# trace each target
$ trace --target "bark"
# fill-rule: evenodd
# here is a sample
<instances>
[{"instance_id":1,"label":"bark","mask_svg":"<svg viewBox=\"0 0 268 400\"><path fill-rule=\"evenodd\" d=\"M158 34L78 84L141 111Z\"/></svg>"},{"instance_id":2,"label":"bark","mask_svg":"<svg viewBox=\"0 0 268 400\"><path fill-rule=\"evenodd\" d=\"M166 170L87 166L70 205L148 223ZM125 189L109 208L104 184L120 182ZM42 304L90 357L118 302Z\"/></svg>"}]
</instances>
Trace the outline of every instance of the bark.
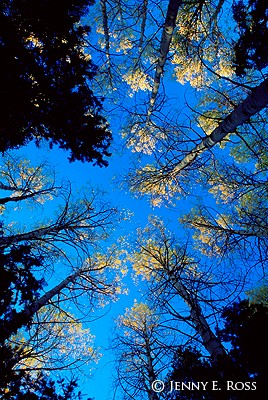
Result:
<instances>
[{"instance_id":1,"label":"bark","mask_svg":"<svg viewBox=\"0 0 268 400\"><path fill-rule=\"evenodd\" d=\"M20 233L13 235L6 236L0 237L0 247L6 247L16 243L27 241L39 241L48 242L55 239L57 236L60 240L64 236L69 238L77 232L77 231L97 227L93 220L91 225L89 221L86 221L86 214L85 216L77 214L75 215L67 215L68 207L66 206L56 221L50 225L43 227L38 228L28 232ZM102 222L98 223L97 221L97 226L101 226ZM61 232L62 236L60 237Z\"/></svg>"},{"instance_id":2,"label":"bark","mask_svg":"<svg viewBox=\"0 0 268 400\"><path fill-rule=\"evenodd\" d=\"M81 272L79 269L76 273L72 274L65 279L59 284L47 292L26 309L16 314L1 327L0 338L0 343L2 343L13 335L21 328L28 325L31 321L33 317L40 309L48 304L53 297L57 295L71 283L74 282L77 277Z\"/></svg>"},{"instance_id":3,"label":"bark","mask_svg":"<svg viewBox=\"0 0 268 400\"><path fill-rule=\"evenodd\" d=\"M6 185L0 182L0 189L2 190L6 190L11 191L18 190L17 187L8 185Z\"/></svg>"},{"instance_id":4,"label":"bark","mask_svg":"<svg viewBox=\"0 0 268 400\"><path fill-rule=\"evenodd\" d=\"M12 244L17 243L24 241L30 241L39 240L47 236L51 238L58 234L61 231L63 231L70 227L66 225L64 225L60 226L56 224L54 225L53 225L28 232L24 233L0 238L0 246L4 246L2 247L8 246Z\"/></svg>"},{"instance_id":5,"label":"bark","mask_svg":"<svg viewBox=\"0 0 268 400\"><path fill-rule=\"evenodd\" d=\"M206 319L198 302L186 287L174 277L171 272L171 280L180 297L186 302L190 309L191 318L197 332L200 336L202 340L204 346L211 356L213 362L217 363L219 359L226 356L226 352L220 340L216 336L211 329Z\"/></svg>"},{"instance_id":6,"label":"bark","mask_svg":"<svg viewBox=\"0 0 268 400\"><path fill-rule=\"evenodd\" d=\"M182 170L191 165L196 158L204 152L221 142L229 133L234 132L236 128L246 122L249 118L262 110L268 103L268 79L265 79L260 85L255 88L252 92L243 102L239 104L237 108L228 115L211 134L202 139L201 143L197 145L194 149L189 152L187 156L182 159L175 167L172 174L177 174Z\"/></svg>"},{"instance_id":7,"label":"bark","mask_svg":"<svg viewBox=\"0 0 268 400\"><path fill-rule=\"evenodd\" d=\"M211 20L211 24L215 24L215 23L217 19L218 15L223 7L225 0L220 0L216 8L215 7L215 11L212 16Z\"/></svg>"},{"instance_id":8,"label":"bark","mask_svg":"<svg viewBox=\"0 0 268 400\"><path fill-rule=\"evenodd\" d=\"M159 400L157 393L152 389L153 382L156 380L156 376L154 370L153 363L153 359L151 354L151 350L150 341L148 336L146 332L145 333L145 344L146 354L148 366L148 371L149 383L150 387L148 395L149 396L149 400Z\"/></svg>"},{"instance_id":9,"label":"bark","mask_svg":"<svg viewBox=\"0 0 268 400\"><path fill-rule=\"evenodd\" d=\"M147 122L149 122L149 119L154 107L160 84L161 75L163 74L164 66L165 65L171 42L176 22L176 19L179 7L183 0L170 0L169 3L165 22L160 46L160 54L158 60L154 79L154 83L151 96L147 117Z\"/></svg>"},{"instance_id":10,"label":"bark","mask_svg":"<svg viewBox=\"0 0 268 400\"><path fill-rule=\"evenodd\" d=\"M248 229L239 229L225 228L218 225L209 224L203 223L190 223L193 227L197 229L201 228L205 228L213 231L222 233L226 236L230 236L235 235L243 237L248 237L267 238L268 236L268 228L265 226L259 226L249 225Z\"/></svg>"},{"instance_id":11,"label":"bark","mask_svg":"<svg viewBox=\"0 0 268 400\"><path fill-rule=\"evenodd\" d=\"M148 1L150 0L144 0L142 10L142 16L141 31L139 43L139 56L141 56L143 43L144 39L145 29L146 25L147 15Z\"/></svg>"},{"instance_id":12,"label":"bark","mask_svg":"<svg viewBox=\"0 0 268 400\"><path fill-rule=\"evenodd\" d=\"M104 32L105 42L105 51L108 64L108 65L110 69L110 44L109 37L108 20L106 2L106 0L101 0L100 2L102 14L102 20Z\"/></svg>"},{"instance_id":13,"label":"bark","mask_svg":"<svg viewBox=\"0 0 268 400\"><path fill-rule=\"evenodd\" d=\"M19 196L7 197L0 198L0 204L6 204L9 202L18 202L24 200L30 199L36 197L51 193L52 192L58 188L54 187L52 188L46 189L34 192L29 192L31 191L26 192L23 194ZM4 187L4 185L0 184L0 189L12 190L17 190L19 191L21 189L11 188L8 189L8 186Z\"/></svg>"}]
</instances>

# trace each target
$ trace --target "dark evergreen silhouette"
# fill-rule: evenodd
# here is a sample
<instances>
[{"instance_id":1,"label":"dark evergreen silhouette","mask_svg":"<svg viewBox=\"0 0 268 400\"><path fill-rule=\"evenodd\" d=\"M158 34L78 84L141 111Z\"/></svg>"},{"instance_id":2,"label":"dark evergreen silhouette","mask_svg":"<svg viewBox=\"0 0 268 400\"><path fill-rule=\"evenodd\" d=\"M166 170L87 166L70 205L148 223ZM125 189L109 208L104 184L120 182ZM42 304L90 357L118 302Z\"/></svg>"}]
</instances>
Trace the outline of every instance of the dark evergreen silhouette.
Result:
<instances>
[{"instance_id":1,"label":"dark evergreen silhouette","mask_svg":"<svg viewBox=\"0 0 268 400\"><path fill-rule=\"evenodd\" d=\"M247 376L254 376L262 385L267 385L267 370L268 348L267 338L268 336L268 308L264 305L251 303L247 300L242 301L234 304L230 307L225 309L222 315L225 321L225 325L224 329L220 330L219 334L223 341L231 343L231 348L229 354L239 370L244 370Z\"/></svg>"},{"instance_id":2,"label":"dark evergreen silhouette","mask_svg":"<svg viewBox=\"0 0 268 400\"><path fill-rule=\"evenodd\" d=\"M32 254L30 245L22 245L13 245L9 248L4 249L0 249L0 272L1 280L0 303L0 345L2 345L6 339L5 332L7 326L12 333L18 332L16 326L20 320L20 326L27 325L32 321L29 318L26 324L23 320L24 316L22 310L30 306L39 296L39 291L42 287L45 281L36 279L32 272L32 267L40 267L42 264L42 258Z\"/></svg>"},{"instance_id":3,"label":"dark evergreen silhouette","mask_svg":"<svg viewBox=\"0 0 268 400\"><path fill-rule=\"evenodd\" d=\"M169 375L166 381L167 399L172 400L214 400L213 393L211 391L211 382L214 380L219 380L219 375L214 370L210 361L203 356L197 349L190 347L179 347L172 366L172 371ZM171 381L176 382L181 382L185 383L190 382L210 382L209 390L204 391L172 390L170 393ZM176 389L173 383L173 389Z\"/></svg>"},{"instance_id":4,"label":"dark evergreen silhouette","mask_svg":"<svg viewBox=\"0 0 268 400\"><path fill-rule=\"evenodd\" d=\"M219 330L218 333L222 341L227 343L229 348L229 358L220 360L218 364L212 363L209 357L205 357L199 350L190 346L186 348L182 347L179 348L172 367L172 371L167 378L166 389L170 388L169 381L180 382L208 382L206 390L188 390L167 392L167 398L170 400L205 400L221 399L251 400L254 398L262 398L266 397L267 391L267 368L268 346L267 340L268 334L268 308L261 304L250 304L248 300L243 300L225 309L222 315L224 322L224 328ZM213 390L213 381L218 381L217 385L221 390ZM228 386L227 381L234 382Z\"/></svg>"},{"instance_id":5,"label":"dark evergreen silhouette","mask_svg":"<svg viewBox=\"0 0 268 400\"><path fill-rule=\"evenodd\" d=\"M1 386L0 391L1 399L6 400L81 400L85 399L81 391L77 391L77 382L74 378L70 382L60 379L56 382L41 372L39 372L34 376L25 371L21 371L18 373L13 375L6 386ZM87 400L91 400L93 399L87 398Z\"/></svg>"},{"instance_id":6,"label":"dark evergreen silhouette","mask_svg":"<svg viewBox=\"0 0 268 400\"><path fill-rule=\"evenodd\" d=\"M235 60L236 72L238 76L246 74L246 70L254 67L260 70L268 66L268 5L266 1L260 0L250 0L246 1L240 0L233 3L233 12L234 18L238 25L240 36L234 47L235 51Z\"/></svg>"},{"instance_id":7,"label":"dark evergreen silhouette","mask_svg":"<svg viewBox=\"0 0 268 400\"><path fill-rule=\"evenodd\" d=\"M13 321L17 321L20 317L21 310L28 307L38 296L38 292L41 288L44 282L35 278L32 272L32 268L41 265L42 259L32 254L30 246L25 244L21 245L13 245L8 248L0 248L0 274L1 278L0 301L0 368L1 372L0 377L0 388L4 390L10 381L14 386L18 385L23 375L22 371L19 374L12 369L19 358L18 348L5 340L5 330L6 326L11 326L11 332L16 333L17 329L12 329Z\"/></svg>"},{"instance_id":8,"label":"dark evergreen silhouette","mask_svg":"<svg viewBox=\"0 0 268 400\"><path fill-rule=\"evenodd\" d=\"M43 281L41 280L37 280L33 275L31 269L34 266L40 266L42 262L42 258L32 254L30 246L26 245L12 246L7 250L0 249L0 266L1 286L0 309L0 333L3 324L9 319L14 318L14 314L18 313L20 307L28 307L38 296L38 290L42 287Z\"/></svg>"},{"instance_id":9,"label":"dark evergreen silhouette","mask_svg":"<svg viewBox=\"0 0 268 400\"><path fill-rule=\"evenodd\" d=\"M0 274L1 278L0 301L0 395L1 399L9 400L41 400L45 399L54 400L82 400L82 393L76 391L77 385L76 380L66 381L62 379L56 383L42 372L31 373L24 369L14 368L14 366L20 359L20 350L15 344L3 339L6 326L10 327L14 321L16 322L21 319L21 326L29 327L32 319L27 319L27 325L23 319L23 314L21 310L28 307L39 298L39 292L45 281L36 279L32 272L32 268L42 266L42 258L33 254L29 245L22 245L12 245L10 248L0 249ZM18 329L13 328L14 334Z\"/></svg>"},{"instance_id":10,"label":"dark evergreen silhouette","mask_svg":"<svg viewBox=\"0 0 268 400\"><path fill-rule=\"evenodd\" d=\"M94 95L89 85L96 72L96 68L84 51L85 37L89 30L89 26L82 26L78 23L91 4L93 0L59 0L56 7L54 0L5 0L0 2L0 80L1 102L0 147L1 152L24 145L33 139L38 145L43 138L51 144L70 151L70 161L78 160L92 162L100 166L107 165L106 157L110 155L108 151L111 139L106 120L100 115L102 104Z\"/></svg>"}]
</instances>

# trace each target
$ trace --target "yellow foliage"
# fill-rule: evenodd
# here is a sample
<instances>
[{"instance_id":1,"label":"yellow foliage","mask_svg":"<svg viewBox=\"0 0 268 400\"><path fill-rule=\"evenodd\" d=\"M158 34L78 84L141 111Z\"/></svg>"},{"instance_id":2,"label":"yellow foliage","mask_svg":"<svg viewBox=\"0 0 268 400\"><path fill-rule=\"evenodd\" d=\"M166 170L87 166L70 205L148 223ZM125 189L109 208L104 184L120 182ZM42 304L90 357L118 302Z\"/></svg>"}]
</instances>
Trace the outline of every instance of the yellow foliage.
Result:
<instances>
[{"instance_id":1,"label":"yellow foliage","mask_svg":"<svg viewBox=\"0 0 268 400\"><path fill-rule=\"evenodd\" d=\"M132 42L127 38L122 38L120 41L119 46L116 50L116 52L120 52L123 51L125 55L126 53L127 55L127 50L131 49L133 46Z\"/></svg>"},{"instance_id":2,"label":"yellow foliage","mask_svg":"<svg viewBox=\"0 0 268 400\"><path fill-rule=\"evenodd\" d=\"M174 69L176 78L182 84L186 84L184 83L190 82L191 86L197 89L201 88L203 86L204 82L208 83L208 75L204 69L201 61L198 59L186 57L187 58L182 58L178 55L174 55L172 63L177 65ZM185 57L185 55L182 56Z\"/></svg>"},{"instance_id":3,"label":"yellow foliage","mask_svg":"<svg viewBox=\"0 0 268 400\"><path fill-rule=\"evenodd\" d=\"M41 49L43 48L43 44L42 41L33 34L32 34L26 39L26 43L28 43L37 48Z\"/></svg>"},{"instance_id":4,"label":"yellow foliage","mask_svg":"<svg viewBox=\"0 0 268 400\"><path fill-rule=\"evenodd\" d=\"M60 363L62 367L67 364L72 360L84 360L84 362L98 362L100 355L99 351L92 346L95 338L90 332L90 329L83 327L82 323L76 321L71 314L56 311L51 307L45 307L39 311L28 335L17 335L12 338L12 342L20 347L21 361L17 364L21 368L39 368L53 366L55 362Z\"/></svg>"},{"instance_id":5,"label":"yellow foliage","mask_svg":"<svg viewBox=\"0 0 268 400\"><path fill-rule=\"evenodd\" d=\"M208 111L198 117L198 124L202 129L205 133L207 135L211 134L211 133L214 129L218 127L219 123L219 122L215 117L215 112L213 111Z\"/></svg>"},{"instance_id":6,"label":"yellow foliage","mask_svg":"<svg viewBox=\"0 0 268 400\"><path fill-rule=\"evenodd\" d=\"M229 183L229 185L222 182L218 183L215 183L213 179L213 184L212 181L209 183L214 185L209 189L209 192L213 194L218 202L221 201L226 204L230 202L235 197L235 193L231 185Z\"/></svg>"},{"instance_id":7,"label":"yellow foliage","mask_svg":"<svg viewBox=\"0 0 268 400\"><path fill-rule=\"evenodd\" d=\"M149 155L151 155L156 148L156 145L160 139L165 141L166 136L163 131L160 130L151 125L140 128L136 126L131 128L131 137L128 141L128 147L132 148L132 152L137 152Z\"/></svg>"},{"instance_id":8,"label":"yellow foliage","mask_svg":"<svg viewBox=\"0 0 268 400\"><path fill-rule=\"evenodd\" d=\"M132 259L132 266L134 273L138 276L140 275L144 279L149 281L155 274L157 270L161 269L162 267L158 260L153 256L155 250L157 253L158 249L157 246L147 242L148 250L148 252L145 252L135 253L133 258Z\"/></svg>"},{"instance_id":9,"label":"yellow foliage","mask_svg":"<svg viewBox=\"0 0 268 400\"><path fill-rule=\"evenodd\" d=\"M123 79L131 88L133 92L137 92L140 90L144 91L152 89L151 88L152 84L152 80L146 73L139 69L137 69L133 71L123 75ZM134 94L130 94L130 96L132 95Z\"/></svg>"},{"instance_id":10,"label":"yellow foliage","mask_svg":"<svg viewBox=\"0 0 268 400\"><path fill-rule=\"evenodd\" d=\"M172 172L165 172L165 170L159 169L153 165L148 164L142 168L137 170L135 176L132 177L132 187L136 190L138 189L140 194L149 194L151 198L150 200L153 207L158 207L165 203L172 205L174 204L174 200L178 199L179 196L182 192L182 188L181 188L178 175Z\"/></svg>"},{"instance_id":11,"label":"yellow foliage","mask_svg":"<svg viewBox=\"0 0 268 400\"><path fill-rule=\"evenodd\" d=\"M179 9L178 18L179 22L173 42L174 54L172 62L176 65L175 70L175 75L178 81L182 84L189 82L192 87L199 89L212 83L213 79L217 79L217 76L209 73L208 68L214 71L221 76L230 77L234 75L232 56L233 49L230 44L231 42L224 37L229 35L228 28L224 27L219 28L219 25L214 25L213 15L215 14L215 8L211 4L206 2L206 6L201 8L198 13L194 4L186 4Z\"/></svg>"},{"instance_id":12,"label":"yellow foliage","mask_svg":"<svg viewBox=\"0 0 268 400\"><path fill-rule=\"evenodd\" d=\"M135 301L131 309L127 308L125 311L124 315L119 317L118 322L120 327L128 328L134 331L148 331L154 328L157 324L159 317L155 316L153 310L151 310L147 304L143 303L139 303ZM130 332L128 330L124 332L125 336L129 336Z\"/></svg>"}]
</instances>

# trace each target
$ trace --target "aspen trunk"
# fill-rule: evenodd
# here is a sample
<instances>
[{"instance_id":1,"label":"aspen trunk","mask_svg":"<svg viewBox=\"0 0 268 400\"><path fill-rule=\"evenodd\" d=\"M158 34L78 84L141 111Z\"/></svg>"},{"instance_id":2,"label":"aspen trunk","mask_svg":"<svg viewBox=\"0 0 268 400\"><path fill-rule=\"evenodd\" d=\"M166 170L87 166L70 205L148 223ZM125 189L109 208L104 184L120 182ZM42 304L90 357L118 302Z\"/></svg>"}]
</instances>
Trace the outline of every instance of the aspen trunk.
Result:
<instances>
[{"instance_id":1,"label":"aspen trunk","mask_svg":"<svg viewBox=\"0 0 268 400\"><path fill-rule=\"evenodd\" d=\"M142 8L142 16L141 31L139 43L138 47L139 49L139 56L140 58L142 53L142 49L144 38L145 30L147 17L148 1L149 0L144 0Z\"/></svg>"},{"instance_id":2,"label":"aspen trunk","mask_svg":"<svg viewBox=\"0 0 268 400\"><path fill-rule=\"evenodd\" d=\"M228 115L211 134L202 139L201 143L191 150L188 155L181 160L175 167L172 173L176 174L187 167L201 154L223 140L227 135L229 133L234 132L236 128L246 122L249 118L257 113L267 106L268 102L268 77L258 86L251 93L243 102L239 104L237 108Z\"/></svg>"},{"instance_id":3,"label":"aspen trunk","mask_svg":"<svg viewBox=\"0 0 268 400\"><path fill-rule=\"evenodd\" d=\"M202 312L197 300L193 298L192 294L186 289L184 285L176 280L174 276L171 276L172 282L178 293L181 298L186 302L190 309L191 318L197 332L200 336L202 340L204 346L211 356L212 360L216 363L220 357L226 356L226 352L220 340L216 336L211 329Z\"/></svg>"},{"instance_id":4,"label":"aspen trunk","mask_svg":"<svg viewBox=\"0 0 268 400\"><path fill-rule=\"evenodd\" d=\"M79 269L77 272L69 276L60 283L53 288L47 292L26 309L18 313L10 320L6 322L5 326L2 327L0 334L0 342L4 343L3 342L9 338L14 334L22 327L27 325L31 320L35 313L39 311L42 307L46 306L53 297L58 294L72 282L76 279L76 277L82 272Z\"/></svg>"},{"instance_id":5,"label":"aspen trunk","mask_svg":"<svg viewBox=\"0 0 268 400\"><path fill-rule=\"evenodd\" d=\"M248 229L243 228L239 229L225 228L224 227L211 224L201 223L194 223L191 225L198 229L203 228L210 229L216 232L222 232L227 235L235 235L243 237L248 237L267 238L268 236L268 230L266 226L255 226L251 225Z\"/></svg>"},{"instance_id":6,"label":"aspen trunk","mask_svg":"<svg viewBox=\"0 0 268 400\"><path fill-rule=\"evenodd\" d=\"M5 237L0 238L0 246L8 246L12 244L30 240L37 240L41 238L44 238L45 235L53 236L59 233L60 231L65 229L65 226L60 226L53 225L43 228L41 228L28 232L15 235L12 235Z\"/></svg>"},{"instance_id":7,"label":"aspen trunk","mask_svg":"<svg viewBox=\"0 0 268 400\"><path fill-rule=\"evenodd\" d=\"M154 79L154 83L151 96L147 117L147 122L148 122L154 106L157 95L159 89L161 76L163 73L164 66L166 61L170 46L176 22L176 19L179 7L183 0L170 0L169 3L165 22L160 46L160 54L158 60Z\"/></svg>"},{"instance_id":8,"label":"aspen trunk","mask_svg":"<svg viewBox=\"0 0 268 400\"><path fill-rule=\"evenodd\" d=\"M105 41L105 49L106 57L108 64L108 65L110 69L110 42L109 37L108 20L106 4L106 0L102 0L100 1L102 16L102 20L104 33Z\"/></svg>"},{"instance_id":9,"label":"aspen trunk","mask_svg":"<svg viewBox=\"0 0 268 400\"><path fill-rule=\"evenodd\" d=\"M152 357L151 352L150 342L147 334L145 332L145 344L146 352L148 367L148 371L149 383L150 387L148 395L149 396L149 400L159 400L157 393L154 391L152 387L153 383L156 379L156 377L153 366L153 361Z\"/></svg>"}]
</instances>

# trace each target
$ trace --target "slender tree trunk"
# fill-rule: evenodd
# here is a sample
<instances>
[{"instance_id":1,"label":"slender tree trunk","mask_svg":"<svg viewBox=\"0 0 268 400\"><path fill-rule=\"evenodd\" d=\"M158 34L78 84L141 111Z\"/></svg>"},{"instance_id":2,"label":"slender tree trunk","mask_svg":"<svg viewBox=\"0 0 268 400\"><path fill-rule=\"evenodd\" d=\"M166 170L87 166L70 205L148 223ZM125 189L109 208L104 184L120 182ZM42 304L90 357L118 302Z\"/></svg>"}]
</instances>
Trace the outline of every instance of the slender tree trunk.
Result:
<instances>
[{"instance_id":1,"label":"slender tree trunk","mask_svg":"<svg viewBox=\"0 0 268 400\"><path fill-rule=\"evenodd\" d=\"M223 140L227 135L229 133L234 132L236 128L246 122L249 118L257 113L267 106L268 102L268 78L258 86L251 93L243 102L239 104L237 108L228 115L211 134L202 139L201 143L192 150L177 164L172 172L175 175L187 167L190 166L195 159L204 152Z\"/></svg>"},{"instance_id":2,"label":"slender tree trunk","mask_svg":"<svg viewBox=\"0 0 268 400\"><path fill-rule=\"evenodd\" d=\"M139 57L141 57L143 44L144 40L145 29L146 25L147 15L148 1L150 0L144 0L142 8L142 16L141 31L140 35L139 44L138 49L139 47Z\"/></svg>"},{"instance_id":3,"label":"slender tree trunk","mask_svg":"<svg viewBox=\"0 0 268 400\"><path fill-rule=\"evenodd\" d=\"M8 197L4 197L0 199L0 204L5 204L9 202L18 202L24 200L30 199L39 196L44 195L48 193L51 193L55 188L48 188L50 189L46 189L34 192L29 192L20 196ZM18 190L15 188L9 188L6 186L7 189L5 190ZM0 189L5 189L4 185L1 185L0 183Z\"/></svg>"},{"instance_id":4,"label":"slender tree trunk","mask_svg":"<svg viewBox=\"0 0 268 400\"><path fill-rule=\"evenodd\" d=\"M35 313L37 313L40 309L48 304L52 298L58 294L72 282L74 282L77 277L81 272L81 270L79 270L73 274L72 274L65 279L59 284L47 292L26 309L16 314L2 326L0 333L0 343L8 339L14 334L21 328L29 324L31 320Z\"/></svg>"},{"instance_id":5,"label":"slender tree trunk","mask_svg":"<svg viewBox=\"0 0 268 400\"><path fill-rule=\"evenodd\" d=\"M147 115L147 122L149 122L150 116L153 110L160 84L160 80L163 73L164 66L166 61L170 46L176 22L177 15L179 7L183 0L170 0L169 3L165 22L160 46L160 54L158 60L154 79L154 83L151 96L149 107Z\"/></svg>"},{"instance_id":6,"label":"slender tree trunk","mask_svg":"<svg viewBox=\"0 0 268 400\"><path fill-rule=\"evenodd\" d=\"M104 33L105 43L105 51L108 64L109 68L110 68L110 44L109 37L108 20L106 4L106 0L102 0L100 1L102 16L102 20Z\"/></svg>"},{"instance_id":7,"label":"slender tree trunk","mask_svg":"<svg viewBox=\"0 0 268 400\"><path fill-rule=\"evenodd\" d=\"M67 228L65 227L67 226L60 226L55 224L50 226L42 228L37 229L29 232L13 235L8 236L0 238L0 246L8 246L12 244L30 240L38 240L48 235L53 236L57 234L61 231Z\"/></svg>"},{"instance_id":8,"label":"slender tree trunk","mask_svg":"<svg viewBox=\"0 0 268 400\"><path fill-rule=\"evenodd\" d=\"M202 340L204 346L211 356L214 363L216 363L222 357L226 357L226 352L221 342L212 331L207 321L202 312L202 310L198 302L182 283L177 280L171 272L170 276L174 287L181 298L186 302L190 309L191 318L197 332L200 336Z\"/></svg>"},{"instance_id":9,"label":"slender tree trunk","mask_svg":"<svg viewBox=\"0 0 268 400\"><path fill-rule=\"evenodd\" d=\"M217 19L218 15L220 12L225 2L225 0L220 0L217 6L218 7L216 7L211 19L211 23L214 24Z\"/></svg>"},{"instance_id":10,"label":"slender tree trunk","mask_svg":"<svg viewBox=\"0 0 268 400\"><path fill-rule=\"evenodd\" d=\"M219 226L211 224L201 223L197 223L193 222L191 225L197 229L202 228L210 229L211 230L217 232L222 232L227 236L235 235L243 237L248 237L267 238L268 236L268 227L266 226L260 226L248 225L247 229L243 228L239 229L226 228Z\"/></svg>"},{"instance_id":11,"label":"slender tree trunk","mask_svg":"<svg viewBox=\"0 0 268 400\"><path fill-rule=\"evenodd\" d=\"M147 359L148 369L149 384L150 386L149 393L148 391L149 400L159 400L157 393L154 391L152 387L153 383L156 379L156 377L153 366L153 360L151 352L150 341L148 336L146 332L145 334L145 346Z\"/></svg>"}]
</instances>

